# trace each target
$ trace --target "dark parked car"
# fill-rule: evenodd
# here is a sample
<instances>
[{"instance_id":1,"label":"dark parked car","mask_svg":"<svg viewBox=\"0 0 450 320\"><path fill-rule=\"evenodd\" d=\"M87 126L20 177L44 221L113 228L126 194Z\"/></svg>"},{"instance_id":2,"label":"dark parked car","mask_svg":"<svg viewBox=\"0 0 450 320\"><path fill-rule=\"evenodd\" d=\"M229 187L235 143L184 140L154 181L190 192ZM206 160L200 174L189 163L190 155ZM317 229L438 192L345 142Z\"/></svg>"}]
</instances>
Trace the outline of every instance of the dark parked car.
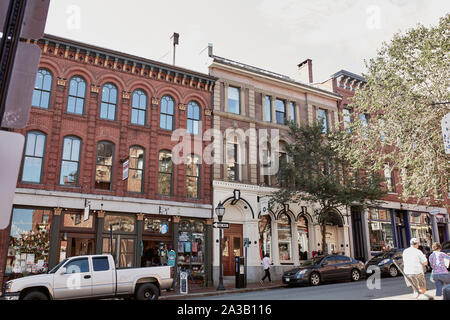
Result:
<instances>
[{"instance_id":1,"label":"dark parked car","mask_svg":"<svg viewBox=\"0 0 450 320\"><path fill-rule=\"evenodd\" d=\"M394 259L400 266L403 262L402 254L404 249L390 249L390 250L379 253L367 262L366 261L365 268L366 274L369 275L373 273L366 270L371 266L375 266L379 267L382 275L388 275L392 277L399 276L400 272L394 264L393 261Z\"/></svg>"},{"instance_id":2,"label":"dark parked car","mask_svg":"<svg viewBox=\"0 0 450 320\"><path fill-rule=\"evenodd\" d=\"M282 280L283 284L291 285L296 284L308 284L316 286L326 281L333 280L340 280L349 279L353 281L357 281L361 279L361 277L365 275L364 265L362 262L343 255L328 255L324 256L319 256L304 262L297 268L287 271L283 275Z\"/></svg>"},{"instance_id":3,"label":"dark parked car","mask_svg":"<svg viewBox=\"0 0 450 320\"><path fill-rule=\"evenodd\" d=\"M450 255L450 241L447 241L442 243L442 247L441 251L447 254L448 255Z\"/></svg>"}]
</instances>

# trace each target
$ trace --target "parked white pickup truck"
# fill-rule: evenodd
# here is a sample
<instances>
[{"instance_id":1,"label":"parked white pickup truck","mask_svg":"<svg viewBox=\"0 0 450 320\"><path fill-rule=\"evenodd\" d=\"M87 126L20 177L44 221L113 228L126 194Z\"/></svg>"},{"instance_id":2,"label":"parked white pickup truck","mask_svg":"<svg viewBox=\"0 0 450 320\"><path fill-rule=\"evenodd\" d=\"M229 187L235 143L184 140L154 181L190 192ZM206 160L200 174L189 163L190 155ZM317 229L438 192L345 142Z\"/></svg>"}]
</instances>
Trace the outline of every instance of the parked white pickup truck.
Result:
<instances>
[{"instance_id":1,"label":"parked white pickup truck","mask_svg":"<svg viewBox=\"0 0 450 320\"><path fill-rule=\"evenodd\" d=\"M4 299L9 300L87 299L93 299L117 297L130 297L140 300L158 300L161 290L170 288L173 282L170 266L117 269L112 255L89 255L87 256L78 256L65 259L46 274L25 277L9 281L5 284Z\"/></svg>"}]
</instances>

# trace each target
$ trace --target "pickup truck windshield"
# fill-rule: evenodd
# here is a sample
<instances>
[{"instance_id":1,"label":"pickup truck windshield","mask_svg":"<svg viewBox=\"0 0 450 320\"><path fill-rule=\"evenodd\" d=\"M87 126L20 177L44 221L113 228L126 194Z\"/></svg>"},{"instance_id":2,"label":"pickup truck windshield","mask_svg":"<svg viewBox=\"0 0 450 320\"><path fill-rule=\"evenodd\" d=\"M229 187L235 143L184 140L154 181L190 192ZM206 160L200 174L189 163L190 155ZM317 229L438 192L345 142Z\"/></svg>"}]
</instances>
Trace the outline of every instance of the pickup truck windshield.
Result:
<instances>
[{"instance_id":1,"label":"pickup truck windshield","mask_svg":"<svg viewBox=\"0 0 450 320\"><path fill-rule=\"evenodd\" d=\"M68 259L65 259L63 260L47 273L52 274L56 272Z\"/></svg>"}]
</instances>

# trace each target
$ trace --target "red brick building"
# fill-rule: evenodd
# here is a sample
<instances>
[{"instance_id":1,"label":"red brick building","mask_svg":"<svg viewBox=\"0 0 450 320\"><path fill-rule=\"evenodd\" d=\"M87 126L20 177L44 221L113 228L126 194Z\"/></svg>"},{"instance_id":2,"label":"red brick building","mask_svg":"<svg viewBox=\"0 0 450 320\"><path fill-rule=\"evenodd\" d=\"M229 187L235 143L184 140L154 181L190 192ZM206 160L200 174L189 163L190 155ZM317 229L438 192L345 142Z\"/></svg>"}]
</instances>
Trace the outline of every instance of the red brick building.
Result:
<instances>
[{"instance_id":1,"label":"red brick building","mask_svg":"<svg viewBox=\"0 0 450 320\"><path fill-rule=\"evenodd\" d=\"M12 222L6 230L0 231L0 279L31 273L43 265L54 266L66 256L110 252L109 232L112 225L117 260L120 266L145 266L167 263L167 251L174 250L179 254L179 267L190 269L195 277L206 283L210 280L210 251L212 206L211 166L201 162L202 154L186 154L186 161L178 164L172 151L181 139L170 139L176 129L186 129L192 146L196 143L205 147L208 142L202 139L204 132L211 128L211 96L215 81L214 77L178 67L53 36L47 35L39 42L42 52L29 121L24 130L16 130L26 136L26 144L15 196ZM49 224L49 249L38 259L38 239L43 238L35 233L28 238L26 234L34 229L36 214L50 217L39 223Z\"/></svg>"},{"instance_id":2,"label":"red brick building","mask_svg":"<svg viewBox=\"0 0 450 320\"><path fill-rule=\"evenodd\" d=\"M446 208L440 207L437 201L428 206L423 202L417 204L415 200L405 202L400 199L402 189L401 170L395 168L391 171L387 167L384 174L386 181L385 186L388 190L388 194L383 198L384 204L377 208L371 208L362 212L357 208L351 208L354 256L362 259L366 259L387 247L405 248L409 246L409 240L414 237L418 238L422 246L430 248L433 241L438 241L442 242L450 240L450 232L449 215ZM352 121L355 116L370 123L370 115L355 114L349 105L357 89L364 85L365 81L364 77L344 70L342 70L332 75L330 79L320 85L324 88L329 89L341 95L343 99L338 103L339 115L339 120L342 124L342 130L346 123ZM448 203L450 197L449 193L441 191L442 200Z\"/></svg>"}]
</instances>

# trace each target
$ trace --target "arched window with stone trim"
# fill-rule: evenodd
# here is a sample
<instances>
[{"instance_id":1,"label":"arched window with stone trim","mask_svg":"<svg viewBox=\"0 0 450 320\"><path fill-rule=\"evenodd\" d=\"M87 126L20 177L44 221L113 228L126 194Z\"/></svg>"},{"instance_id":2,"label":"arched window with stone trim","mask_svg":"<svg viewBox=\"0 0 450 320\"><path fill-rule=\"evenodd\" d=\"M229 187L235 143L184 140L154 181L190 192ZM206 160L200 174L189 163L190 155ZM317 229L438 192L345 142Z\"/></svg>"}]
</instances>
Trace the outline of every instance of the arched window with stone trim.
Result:
<instances>
[{"instance_id":1,"label":"arched window with stone trim","mask_svg":"<svg viewBox=\"0 0 450 320\"><path fill-rule=\"evenodd\" d=\"M174 126L175 108L175 103L172 97L166 95L161 98L160 107L160 128L162 129L169 130L173 130Z\"/></svg>"},{"instance_id":2,"label":"arched window with stone trim","mask_svg":"<svg viewBox=\"0 0 450 320\"><path fill-rule=\"evenodd\" d=\"M277 222L278 240L279 258L281 262L286 261L292 261L292 239L291 224L291 220L287 213L282 213L279 217Z\"/></svg>"},{"instance_id":3,"label":"arched window with stone trim","mask_svg":"<svg viewBox=\"0 0 450 320\"><path fill-rule=\"evenodd\" d=\"M86 92L86 83L84 79L79 76L75 76L70 80L69 84L69 88L67 106L67 112L82 115L84 111L85 100Z\"/></svg>"},{"instance_id":4,"label":"arched window with stone trim","mask_svg":"<svg viewBox=\"0 0 450 320\"><path fill-rule=\"evenodd\" d=\"M200 133L201 129L201 117L200 112L201 108L200 107L196 102L192 101L188 103L187 110L187 131L188 133L196 135Z\"/></svg>"},{"instance_id":5,"label":"arched window with stone trim","mask_svg":"<svg viewBox=\"0 0 450 320\"><path fill-rule=\"evenodd\" d=\"M298 219L297 224L298 240L299 260L308 260L309 242L308 225L308 221L306 217L301 215Z\"/></svg>"},{"instance_id":6,"label":"arched window with stone trim","mask_svg":"<svg viewBox=\"0 0 450 320\"><path fill-rule=\"evenodd\" d=\"M35 85L32 101L32 106L47 109L49 108L50 99L52 87L53 76L51 72L46 69L39 69L36 76Z\"/></svg>"},{"instance_id":7,"label":"arched window with stone trim","mask_svg":"<svg viewBox=\"0 0 450 320\"><path fill-rule=\"evenodd\" d=\"M142 90L138 89L133 92L132 99L131 122L133 124L141 125L145 125L146 124L147 102L147 97L146 93Z\"/></svg>"},{"instance_id":8,"label":"arched window with stone trim","mask_svg":"<svg viewBox=\"0 0 450 320\"><path fill-rule=\"evenodd\" d=\"M262 215L258 222L259 236L259 246L261 260L267 253L271 258L272 256L272 236L271 219L270 215Z\"/></svg>"}]
</instances>

